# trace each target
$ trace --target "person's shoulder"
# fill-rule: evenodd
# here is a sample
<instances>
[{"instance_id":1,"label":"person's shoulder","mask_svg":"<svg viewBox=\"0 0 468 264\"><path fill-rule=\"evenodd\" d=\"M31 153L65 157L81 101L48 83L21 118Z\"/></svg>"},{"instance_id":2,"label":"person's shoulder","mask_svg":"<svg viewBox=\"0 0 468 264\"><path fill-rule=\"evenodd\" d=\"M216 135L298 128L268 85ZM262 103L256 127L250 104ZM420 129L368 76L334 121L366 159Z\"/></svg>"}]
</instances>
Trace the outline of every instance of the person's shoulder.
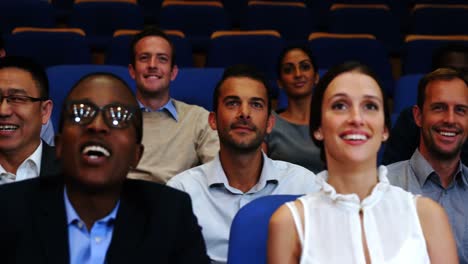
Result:
<instances>
[{"instance_id":1,"label":"person's shoulder","mask_svg":"<svg viewBox=\"0 0 468 264\"><path fill-rule=\"evenodd\" d=\"M387 177L392 178L390 177L395 177L396 174L400 174L401 171L407 168L408 165L409 167L409 160L405 160L401 161L385 165L387 169L388 172Z\"/></svg>"},{"instance_id":2,"label":"person's shoulder","mask_svg":"<svg viewBox=\"0 0 468 264\"><path fill-rule=\"evenodd\" d=\"M390 184L401 187L404 184L402 183L407 181L406 177L409 175L406 172L406 171L409 165L409 160L403 160L405 161L401 161L384 166L387 168L387 172L386 176L390 183Z\"/></svg>"},{"instance_id":3,"label":"person's shoulder","mask_svg":"<svg viewBox=\"0 0 468 264\"><path fill-rule=\"evenodd\" d=\"M38 177L35 178L6 184L4 184L0 185L0 195L6 195L4 194L11 195L15 195L13 194L21 195L23 191L30 189L38 188L42 183L40 182L47 182L47 180L42 180Z\"/></svg>"},{"instance_id":4,"label":"person's shoulder","mask_svg":"<svg viewBox=\"0 0 468 264\"><path fill-rule=\"evenodd\" d=\"M422 196L417 196L416 203L416 207L418 215L421 221L428 223L426 222L428 222L436 224L438 220L438 219L446 217L446 213L443 207L436 202L430 198Z\"/></svg>"},{"instance_id":5,"label":"person's shoulder","mask_svg":"<svg viewBox=\"0 0 468 264\"><path fill-rule=\"evenodd\" d=\"M168 186L182 190L186 191L188 186L206 185L206 181L208 176L207 173L208 167L214 162L212 161L206 163L192 168L184 171L176 175L169 180L167 184Z\"/></svg>"},{"instance_id":6,"label":"person's shoulder","mask_svg":"<svg viewBox=\"0 0 468 264\"><path fill-rule=\"evenodd\" d=\"M186 193L162 184L143 180L133 179L127 179L125 183L125 187L128 193L132 195L146 200L150 200L169 201L164 199L185 199Z\"/></svg>"},{"instance_id":7,"label":"person's shoulder","mask_svg":"<svg viewBox=\"0 0 468 264\"><path fill-rule=\"evenodd\" d=\"M282 190L281 192L286 191L292 193L302 194L307 193L318 191L320 187L318 183L316 174L309 170L303 167L289 162L277 160L269 160L272 161L267 163L272 165L271 169L275 172L279 179L280 185L277 191Z\"/></svg>"},{"instance_id":8,"label":"person's shoulder","mask_svg":"<svg viewBox=\"0 0 468 264\"><path fill-rule=\"evenodd\" d=\"M463 163L461 163L462 169L463 176L464 174L467 178L468 176L468 166Z\"/></svg>"},{"instance_id":9,"label":"person's shoulder","mask_svg":"<svg viewBox=\"0 0 468 264\"><path fill-rule=\"evenodd\" d=\"M269 161L268 164L271 164L271 166L281 172L283 172L289 174L311 175L316 176L314 175L316 174L302 166L289 162L280 160L274 160L267 157Z\"/></svg>"},{"instance_id":10,"label":"person's shoulder","mask_svg":"<svg viewBox=\"0 0 468 264\"><path fill-rule=\"evenodd\" d=\"M185 103L185 102L173 99L172 100L177 110L180 114L186 114L188 113L200 115L201 114L207 114L210 112L204 108L200 106L192 104Z\"/></svg>"},{"instance_id":11,"label":"person's shoulder","mask_svg":"<svg viewBox=\"0 0 468 264\"><path fill-rule=\"evenodd\" d=\"M57 175L49 177L38 177L17 182L0 185L0 201L13 201L15 202L0 203L4 205L13 205L11 206L19 205L19 203L23 203L27 204L33 202L46 193L50 193L59 188L63 188L61 178Z\"/></svg>"}]
</instances>

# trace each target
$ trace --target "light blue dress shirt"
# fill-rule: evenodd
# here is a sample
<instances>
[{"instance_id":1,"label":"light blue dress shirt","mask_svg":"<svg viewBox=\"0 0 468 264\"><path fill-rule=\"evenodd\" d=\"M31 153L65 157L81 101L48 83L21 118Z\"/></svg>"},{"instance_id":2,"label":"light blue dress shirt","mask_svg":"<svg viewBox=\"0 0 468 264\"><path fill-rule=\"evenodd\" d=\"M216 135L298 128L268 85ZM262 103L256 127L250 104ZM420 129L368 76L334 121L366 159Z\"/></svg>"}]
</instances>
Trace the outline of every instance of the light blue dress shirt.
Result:
<instances>
[{"instance_id":1,"label":"light blue dress shirt","mask_svg":"<svg viewBox=\"0 0 468 264\"><path fill-rule=\"evenodd\" d=\"M420 194L430 198L437 202L446 210L457 244L459 259L459 263L464 264L468 264L468 172L468 168L460 162L458 170L449 186L445 189L442 185L439 177L427 160L421 154L417 149L409 160L403 161L388 165L388 178L391 184L398 186L414 194Z\"/></svg>"},{"instance_id":2,"label":"light blue dress shirt","mask_svg":"<svg viewBox=\"0 0 468 264\"><path fill-rule=\"evenodd\" d=\"M41 132L40 136L42 140L48 144L48 145L53 146L55 145L54 138L55 135L54 130L53 124L51 120L47 120L49 121L41 127Z\"/></svg>"},{"instance_id":3,"label":"light blue dress shirt","mask_svg":"<svg viewBox=\"0 0 468 264\"><path fill-rule=\"evenodd\" d=\"M272 160L263 153L263 165L261 174L258 182L254 187L245 193L229 185L228 179L224 172L219 157L219 153L212 161L188 170L173 177L167 184L167 185L186 192L191 196L194 212L200 224L207 247L208 254L214 263L226 263L227 257L229 234L232 221L237 212L244 206L253 200L265 196L275 194L304 194L319 191L319 186L316 181L316 177L314 173L300 166L288 162Z\"/></svg>"},{"instance_id":4,"label":"light blue dress shirt","mask_svg":"<svg viewBox=\"0 0 468 264\"><path fill-rule=\"evenodd\" d=\"M157 110L155 111L149 108L144 105L139 101L138 102L140 109L144 112L158 112L167 111L176 122L178 122L178 114L175 106L171 98L166 104Z\"/></svg>"},{"instance_id":5,"label":"light blue dress shirt","mask_svg":"<svg viewBox=\"0 0 468 264\"><path fill-rule=\"evenodd\" d=\"M106 254L111 241L114 227L114 223L120 203L119 201L109 215L95 222L90 231L88 231L86 225L83 220L81 220L69 200L65 189L64 194L65 207L67 218L70 260L70 264L98 264L105 263Z\"/></svg>"}]
</instances>

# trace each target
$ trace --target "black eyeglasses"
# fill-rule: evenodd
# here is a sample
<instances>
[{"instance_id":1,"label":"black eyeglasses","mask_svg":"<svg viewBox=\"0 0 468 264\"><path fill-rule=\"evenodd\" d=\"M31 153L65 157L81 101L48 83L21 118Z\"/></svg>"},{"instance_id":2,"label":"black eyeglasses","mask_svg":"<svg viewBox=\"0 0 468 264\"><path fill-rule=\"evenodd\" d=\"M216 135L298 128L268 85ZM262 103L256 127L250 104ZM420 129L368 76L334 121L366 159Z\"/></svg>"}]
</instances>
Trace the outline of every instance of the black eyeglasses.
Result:
<instances>
[{"instance_id":1,"label":"black eyeglasses","mask_svg":"<svg viewBox=\"0 0 468 264\"><path fill-rule=\"evenodd\" d=\"M86 125L91 123L95 119L99 112L102 112L105 123L111 128L127 128L134 117L136 111L136 107L115 103L109 104L102 107L99 107L93 103L88 101L71 101L66 104L66 110L71 121L76 124L81 125Z\"/></svg>"},{"instance_id":2,"label":"black eyeglasses","mask_svg":"<svg viewBox=\"0 0 468 264\"><path fill-rule=\"evenodd\" d=\"M8 103L12 105L21 105L26 104L32 102L44 101L48 99L46 98L41 97L37 98L24 95L15 94L9 95L4 95L0 94L0 103L3 103L4 98L7 102Z\"/></svg>"}]
</instances>

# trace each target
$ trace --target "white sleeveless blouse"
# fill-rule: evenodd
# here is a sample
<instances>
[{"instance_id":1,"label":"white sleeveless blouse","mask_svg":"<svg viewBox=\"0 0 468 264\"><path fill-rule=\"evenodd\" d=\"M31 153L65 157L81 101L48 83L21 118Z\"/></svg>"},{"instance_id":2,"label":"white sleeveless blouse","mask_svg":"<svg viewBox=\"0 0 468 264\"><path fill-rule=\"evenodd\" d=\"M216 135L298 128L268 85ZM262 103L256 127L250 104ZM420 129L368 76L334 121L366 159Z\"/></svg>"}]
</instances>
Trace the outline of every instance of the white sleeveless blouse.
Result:
<instances>
[{"instance_id":1,"label":"white sleeveless blouse","mask_svg":"<svg viewBox=\"0 0 468 264\"><path fill-rule=\"evenodd\" d=\"M369 253L372 264L387 263L398 264L409 263L413 264L422 263L430 263L424 238L416 209L416 197L400 188L390 185L386 176L387 170L385 166L379 166L379 182L374 188L371 194L361 202L356 194L341 195L337 194L334 188L326 182L328 175L327 171L320 172L317 177L322 189L318 192L298 198L304 207L304 219L305 225L303 229L297 209L293 202L286 203L293 216L302 246L301 264L322 263L349 263L364 264L365 260L359 212L362 210L363 216L363 227Z\"/></svg>"}]
</instances>

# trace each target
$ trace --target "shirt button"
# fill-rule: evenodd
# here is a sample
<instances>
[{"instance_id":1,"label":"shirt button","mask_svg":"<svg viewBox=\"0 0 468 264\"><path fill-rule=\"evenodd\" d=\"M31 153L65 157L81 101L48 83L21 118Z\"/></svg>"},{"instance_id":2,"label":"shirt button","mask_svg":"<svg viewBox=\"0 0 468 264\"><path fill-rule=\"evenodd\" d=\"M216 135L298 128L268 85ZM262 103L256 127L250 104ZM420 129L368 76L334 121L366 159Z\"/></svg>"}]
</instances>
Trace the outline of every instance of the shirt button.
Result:
<instances>
[{"instance_id":1,"label":"shirt button","mask_svg":"<svg viewBox=\"0 0 468 264\"><path fill-rule=\"evenodd\" d=\"M102 240L102 238L100 237L95 237L95 241L96 243L100 243Z\"/></svg>"}]
</instances>

